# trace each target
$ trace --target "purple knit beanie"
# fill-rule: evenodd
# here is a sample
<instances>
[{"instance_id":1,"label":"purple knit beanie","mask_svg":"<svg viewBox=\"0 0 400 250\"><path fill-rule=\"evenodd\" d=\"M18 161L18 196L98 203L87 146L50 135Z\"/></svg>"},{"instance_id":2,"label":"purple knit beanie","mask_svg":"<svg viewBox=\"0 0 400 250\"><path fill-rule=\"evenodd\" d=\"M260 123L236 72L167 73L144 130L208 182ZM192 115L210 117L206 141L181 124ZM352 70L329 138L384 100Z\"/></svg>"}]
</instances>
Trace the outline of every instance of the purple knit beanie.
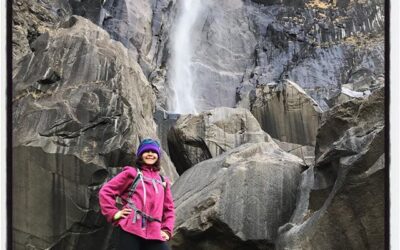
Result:
<instances>
[{"instance_id":1,"label":"purple knit beanie","mask_svg":"<svg viewBox=\"0 0 400 250\"><path fill-rule=\"evenodd\" d=\"M152 139L144 139L140 144L137 151L137 157L141 157L142 154L147 151L151 151L156 152L159 158L160 158L161 154L161 151L160 146L158 142Z\"/></svg>"}]
</instances>

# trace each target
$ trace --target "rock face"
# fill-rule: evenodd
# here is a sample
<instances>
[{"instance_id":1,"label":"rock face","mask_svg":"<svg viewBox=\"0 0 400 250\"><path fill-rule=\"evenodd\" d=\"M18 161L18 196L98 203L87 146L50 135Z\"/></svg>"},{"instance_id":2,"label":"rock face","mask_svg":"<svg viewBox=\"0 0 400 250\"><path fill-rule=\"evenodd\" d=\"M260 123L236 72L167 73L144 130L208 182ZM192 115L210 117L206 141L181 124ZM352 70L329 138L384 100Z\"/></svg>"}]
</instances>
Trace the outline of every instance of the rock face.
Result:
<instances>
[{"instance_id":1,"label":"rock face","mask_svg":"<svg viewBox=\"0 0 400 250\"><path fill-rule=\"evenodd\" d=\"M356 100L348 102L336 107L329 112L319 131L316 150L316 167L307 171L303 177L296 210L290 223L280 228L280 234L278 242L278 249L384 249L385 233L384 229L385 221L385 183L384 142L385 138L384 127L384 91L381 89L376 91L366 100Z\"/></svg>"},{"instance_id":2,"label":"rock face","mask_svg":"<svg viewBox=\"0 0 400 250\"><path fill-rule=\"evenodd\" d=\"M375 89L383 84L384 66L384 17L383 19L384 1L327 1L323 0L297 1L257 1L263 5L248 3L247 9L257 41L255 52L253 68L248 68L239 89L243 91L250 91L258 85L289 79L303 88L325 110L334 105L343 85L348 85L355 90L362 86L370 90Z\"/></svg>"},{"instance_id":3,"label":"rock face","mask_svg":"<svg viewBox=\"0 0 400 250\"><path fill-rule=\"evenodd\" d=\"M224 152L234 148L245 143L252 142L266 142L271 141L270 136L263 131L254 117L248 110L240 108L235 109L231 108L217 108L212 110L195 115L186 115L179 118L175 125L170 131L168 137L168 143L172 159L179 173L182 173L189 168L200 162L219 155Z\"/></svg>"},{"instance_id":4,"label":"rock face","mask_svg":"<svg viewBox=\"0 0 400 250\"><path fill-rule=\"evenodd\" d=\"M112 0L100 1L92 0L86 1L70 1L73 14L83 16L104 29L110 34L111 38L121 42L125 47L129 49L134 60L138 62L147 78L152 85L154 91L157 97L157 104L165 109L167 102L167 93L168 87L165 83L166 73L166 65L169 54L167 46L169 39L169 31L172 24L174 1L170 0L156 0L158 1L149 0L140 1Z\"/></svg>"},{"instance_id":5,"label":"rock face","mask_svg":"<svg viewBox=\"0 0 400 250\"><path fill-rule=\"evenodd\" d=\"M137 55L137 60L141 66L144 73L149 78L151 73L157 69L160 70L165 67L166 61L165 52L168 39L168 31L171 24L171 9L173 5L173 0L160 0L156 1L150 0L141 1L109 0L104 3L105 16L101 26L110 33L111 37L123 43L128 48L133 50Z\"/></svg>"},{"instance_id":6,"label":"rock face","mask_svg":"<svg viewBox=\"0 0 400 250\"><path fill-rule=\"evenodd\" d=\"M214 250L233 249L274 249L273 243L277 235L277 229L290 219L296 200L296 191L302 165L301 159L283 151L273 142L265 142L261 143L247 143L214 158L201 162L185 172L171 188L174 195L177 215L175 235L171 244L174 250L187 249L201 250L206 249Z\"/></svg>"},{"instance_id":7,"label":"rock face","mask_svg":"<svg viewBox=\"0 0 400 250\"><path fill-rule=\"evenodd\" d=\"M282 141L305 145L315 145L315 140L322 111L316 102L309 96L305 93L303 89L296 84L290 81L286 81L282 84L266 85L257 86L255 95L250 97L251 99L250 103L251 111L260 123L263 129L274 138Z\"/></svg>"},{"instance_id":8,"label":"rock face","mask_svg":"<svg viewBox=\"0 0 400 250\"><path fill-rule=\"evenodd\" d=\"M157 124L157 133L161 143L162 148L167 151L168 155L170 155L169 151L168 142L168 134L171 129L176 123L180 116L179 114L169 113L162 109L157 108L155 113L154 114L154 119Z\"/></svg>"},{"instance_id":9,"label":"rock face","mask_svg":"<svg viewBox=\"0 0 400 250\"><path fill-rule=\"evenodd\" d=\"M31 43L36 40L37 37L49 30L58 26L60 22L63 22L71 17L72 10L67 0L36 1L19 0L17 1L12 1L12 9L13 13L12 18L13 25L12 26L12 51L13 63L17 62L25 55L32 53Z\"/></svg>"},{"instance_id":10,"label":"rock face","mask_svg":"<svg viewBox=\"0 0 400 250\"><path fill-rule=\"evenodd\" d=\"M172 8L174 1L170 0L159 0L155 1L149 0L139 1L113 0L97 1L93 0L83 1L70 1L73 10L73 14L83 16L104 29L110 34L111 38L119 41L132 52L134 58L140 65L147 78L152 72L161 68L165 67L166 58L163 56L168 38L168 32L171 21Z\"/></svg>"},{"instance_id":11,"label":"rock face","mask_svg":"<svg viewBox=\"0 0 400 250\"><path fill-rule=\"evenodd\" d=\"M384 0L367 1L345 0L338 1L318 0L276 0L232 1L208 0L202 2L202 9L191 35L194 54L191 67L195 82L194 97L200 111L222 106L234 107L236 103L236 88L241 89L241 93L255 89L257 85L289 79L303 88L325 110L334 105L343 85L354 91L374 90L383 84L384 76ZM72 14L83 16L106 30L113 39L120 41L129 49L156 92L158 104L165 109L169 98L168 92L171 86L168 77L170 50L170 33L176 14L176 1L169 0L119 1L112 0L100 1L53 0L31 3L25 0L13 2L14 42L13 56L17 59L31 51L29 44L50 28L55 28Z\"/></svg>"},{"instance_id":12,"label":"rock face","mask_svg":"<svg viewBox=\"0 0 400 250\"><path fill-rule=\"evenodd\" d=\"M109 233L104 220L98 213L98 204L96 196L96 187L104 181L108 174L107 167L121 166L132 163L134 157L133 153L141 138L157 136L153 117L155 98L151 87L139 66L131 57L128 50L119 43L112 40L106 32L85 19L74 16L59 29L51 31L40 36L32 43L33 52L17 63L14 69L13 124L13 182L15 186L13 197L13 207L14 249L23 249L27 247L73 249L105 249ZM178 176L166 156L163 170L174 179ZM26 210L33 217L26 220Z\"/></svg>"}]
</instances>

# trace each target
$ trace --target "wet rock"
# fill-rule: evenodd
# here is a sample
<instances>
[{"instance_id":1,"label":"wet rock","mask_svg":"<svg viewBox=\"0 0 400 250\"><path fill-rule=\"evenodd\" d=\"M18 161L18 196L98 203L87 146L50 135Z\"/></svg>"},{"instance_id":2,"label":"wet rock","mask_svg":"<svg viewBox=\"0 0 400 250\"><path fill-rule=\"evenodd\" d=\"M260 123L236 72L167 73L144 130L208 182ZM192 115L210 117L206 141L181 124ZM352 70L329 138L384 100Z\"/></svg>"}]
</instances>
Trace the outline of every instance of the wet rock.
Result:
<instances>
[{"instance_id":1,"label":"wet rock","mask_svg":"<svg viewBox=\"0 0 400 250\"><path fill-rule=\"evenodd\" d=\"M256 90L255 96L250 101L251 111L259 122L264 131L265 131L273 137L281 141L305 145L315 145L316 136L322 110L314 100L304 92L304 90L295 83L290 81L286 81L282 84L276 84L260 85Z\"/></svg>"},{"instance_id":2,"label":"wet rock","mask_svg":"<svg viewBox=\"0 0 400 250\"><path fill-rule=\"evenodd\" d=\"M273 142L264 142L260 143L248 143L228 151L221 155L198 164L185 172L171 188L174 195L177 215L175 235L171 243L173 249L257 249L274 249L273 243L277 235L277 228L289 220L295 206L297 185L299 180L302 163L301 159L283 151Z\"/></svg>"},{"instance_id":3,"label":"wet rock","mask_svg":"<svg viewBox=\"0 0 400 250\"><path fill-rule=\"evenodd\" d=\"M13 197L13 228L15 249L25 249L26 247L64 249L101 249L109 244L110 227L99 213L97 190L110 174L112 168L132 164L135 151L141 139L148 137L156 138L156 126L153 120L155 97L149 84L140 67L131 57L129 51L118 42L112 40L106 32L86 19L75 16L63 27L38 37L35 51L23 58L13 70L14 79L13 104L13 182L15 186ZM177 176L175 169L166 155L163 160L163 173L168 174L173 181ZM25 216L27 210L31 216L28 221Z\"/></svg>"},{"instance_id":4,"label":"wet rock","mask_svg":"<svg viewBox=\"0 0 400 250\"><path fill-rule=\"evenodd\" d=\"M280 228L280 235L277 243L278 249L313 249L317 248L330 249L385 249L385 233L383 229L385 224L385 151L384 142L385 138L384 123L384 92L382 88L364 100L352 100L336 107L329 112L319 131L316 152L316 166L313 170L314 174L303 176L295 215L290 223Z\"/></svg>"},{"instance_id":5,"label":"wet rock","mask_svg":"<svg viewBox=\"0 0 400 250\"><path fill-rule=\"evenodd\" d=\"M168 146L170 150L171 158L180 174L189 168L202 161L219 155L242 144L250 142L271 142L270 136L262 130L257 121L248 110L239 108L235 109L231 108L217 108L212 110L201 113L197 115L186 115L179 118L174 126L170 131L168 135Z\"/></svg>"},{"instance_id":6,"label":"wet rock","mask_svg":"<svg viewBox=\"0 0 400 250\"><path fill-rule=\"evenodd\" d=\"M212 0L202 2L196 21L190 33L191 41L193 41L191 51L193 51L192 60L190 67L193 86L192 94L196 104L196 108L199 112L222 106L229 107L234 107L235 103L235 89L239 86L246 68L253 64L254 60L254 48L256 44L255 34L252 32L253 28L248 21L248 13L242 0ZM170 69L172 60L168 60L168 66ZM171 87L171 81L166 83Z\"/></svg>"}]
</instances>

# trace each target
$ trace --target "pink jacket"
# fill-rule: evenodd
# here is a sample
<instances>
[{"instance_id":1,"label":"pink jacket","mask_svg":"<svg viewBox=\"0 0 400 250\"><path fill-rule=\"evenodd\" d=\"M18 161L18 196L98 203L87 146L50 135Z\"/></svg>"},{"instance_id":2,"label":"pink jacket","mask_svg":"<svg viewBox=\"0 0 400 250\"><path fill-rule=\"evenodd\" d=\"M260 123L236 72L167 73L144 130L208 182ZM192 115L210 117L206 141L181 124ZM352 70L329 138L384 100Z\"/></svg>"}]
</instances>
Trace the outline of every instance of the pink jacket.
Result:
<instances>
[{"instance_id":1,"label":"pink jacket","mask_svg":"<svg viewBox=\"0 0 400 250\"><path fill-rule=\"evenodd\" d=\"M103 186L99 192L99 200L102 214L106 217L107 221L119 226L125 231L136 235L146 239L159 240L164 241L160 233L162 229L172 237L175 219L173 198L170 189L171 183L165 178L167 184L165 189L161 182L161 178L158 171L153 170L145 166L142 168L143 181L140 180L132 197L133 204L140 210L149 215L160 220L162 222L154 221L146 221L143 227L141 218L134 220L134 216L135 212L133 210L126 218L122 218L116 221L113 220L114 215L120 210L116 207L116 197L118 196L122 198L124 208L127 207L128 195L131 185L137 174L136 168L127 166L122 171Z\"/></svg>"}]
</instances>

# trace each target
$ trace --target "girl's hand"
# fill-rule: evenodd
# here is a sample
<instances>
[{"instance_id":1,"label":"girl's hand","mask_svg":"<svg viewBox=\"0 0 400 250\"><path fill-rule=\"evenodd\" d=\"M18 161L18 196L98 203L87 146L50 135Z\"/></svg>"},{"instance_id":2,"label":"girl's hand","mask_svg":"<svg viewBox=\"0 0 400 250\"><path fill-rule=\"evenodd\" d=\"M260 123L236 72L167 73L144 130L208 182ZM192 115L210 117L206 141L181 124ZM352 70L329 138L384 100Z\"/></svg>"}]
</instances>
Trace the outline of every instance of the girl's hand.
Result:
<instances>
[{"instance_id":1,"label":"girl's hand","mask_svg":"<svg viewBox=\"0 0 400 250\"><path fill-rule=\"evenodd\" d=\"M115 220L119 220L121 218L126 218L128 214L129 215L131 213L132 209L126 208L123 209L119 211L115 214L113 219Z\"/></svg>"},{"instance_id":2,"label":"girl's hand","mask_svg":"<svg viewBox=\"0 0 400 250\"><path fill-rule=\"evenodd\" d=\"M170 237L166 232L161 230L161 235L163 239L168 240L170 239Z\"/></svg>"}]
</instances>

